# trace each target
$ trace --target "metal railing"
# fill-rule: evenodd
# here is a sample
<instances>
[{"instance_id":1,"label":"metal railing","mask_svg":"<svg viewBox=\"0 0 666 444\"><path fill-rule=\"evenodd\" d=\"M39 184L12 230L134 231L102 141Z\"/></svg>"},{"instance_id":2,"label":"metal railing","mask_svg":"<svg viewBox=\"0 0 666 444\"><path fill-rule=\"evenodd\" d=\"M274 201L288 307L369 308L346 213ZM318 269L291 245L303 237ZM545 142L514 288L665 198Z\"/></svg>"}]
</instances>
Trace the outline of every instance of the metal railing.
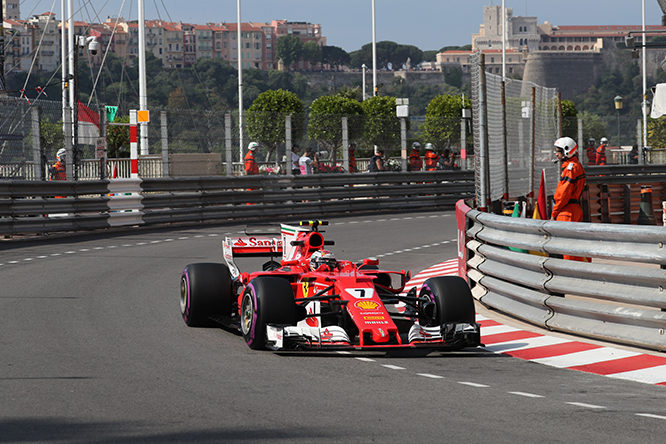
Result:
<instances>
[{"instance_id":1,"label":"metal railing","mask_svg":"<svg viewBox=\"0 0 666 444\"><path fill-rule=\"evenodd\" d=\"M559 222L514 218L465 209L457 211L466 211L465 250L461 250L461 256L467 255L468 278L475 298L485 305L504 312L528 322L548 329L660 350L666 350L666 281L663 268L666 264L666 227ZM593 262L582 262L562 259L562 254L592 258Z\"/></svg>"},{"instance_id":2,"label":"metal railing","mask_svg":"<svg viewBox=\"0 0 666 444\"><path fill-rule=\"evenodd\" d=\"M136 179L120 179L99 181L0 181L0 235L9 236L109 228L115 226L185 222L219 221L314 216L330 214L392 211L396 212L444 208L451 209L460 198L471 198L474 193L473 173L461 171L348 174L328 174L292 177L272 175L261 176Z\"/></svg>"}]
</instances>

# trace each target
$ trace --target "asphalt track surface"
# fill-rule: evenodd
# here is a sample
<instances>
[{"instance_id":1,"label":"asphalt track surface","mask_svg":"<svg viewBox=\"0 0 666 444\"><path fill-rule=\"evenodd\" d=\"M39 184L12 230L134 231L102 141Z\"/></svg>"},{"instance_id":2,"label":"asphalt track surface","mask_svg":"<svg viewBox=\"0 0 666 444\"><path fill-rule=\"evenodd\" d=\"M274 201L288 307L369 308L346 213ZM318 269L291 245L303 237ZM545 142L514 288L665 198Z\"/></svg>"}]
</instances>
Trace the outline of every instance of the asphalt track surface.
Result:
<instances>
[{"instance_id":1,"label":"asphalt track surface","mask_svg":"<svg viewBox=\"0 0 666 444\"><path fill-rule=\"evenodd\" d=\"M0 443L233 443L483 442L567 442L608 443L663 442L666 431L666 387L621 380L534 363L478 349L449 353L276 354L249 350L239 335L220 329L196 329L185 327L178 310L178 285L182 268L190 262L221 261L223 235L240 232L245 225L204 225L156 230L144 229L38 241L0 242ZM382 267L419 271L456 256L456 225L453 211L405 215L332 218L325 235L337 242L332 249L339 258L355 260L379 256ZM253 270L262 262L259 258L240 261L241 269Z\"/></svg>"}]
</instances>

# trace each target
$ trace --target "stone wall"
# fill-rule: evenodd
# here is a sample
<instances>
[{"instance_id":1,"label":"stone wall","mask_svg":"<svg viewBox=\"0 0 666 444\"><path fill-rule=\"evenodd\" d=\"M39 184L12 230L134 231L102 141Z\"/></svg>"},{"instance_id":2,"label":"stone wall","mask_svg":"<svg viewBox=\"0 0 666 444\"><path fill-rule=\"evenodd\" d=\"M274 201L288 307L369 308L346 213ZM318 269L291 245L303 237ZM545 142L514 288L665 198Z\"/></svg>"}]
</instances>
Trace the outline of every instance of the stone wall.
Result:
<instances>
[{"instance_id":1,"label":"stone wall","mask_svg":"<svg viewBox=\"0 0 666 444\"><path fill-rule=\"evenodd\" d=\"M323 85L333 90L346 86L351 87L358 86L362 86L362 71L325 71L323 72L298 72L306 78L309 85ZM411 86L428 85L440 85L445 83L444 77L444 73L437 71L378 71L377 76L377 83L387 86L392 85L394 78L401 78L406 80ZM366 69L367 94L372 96L372 69Z\"/></svg>"},{"instance_id":2,"label":"stone wall","mask_svg":"<svg viewBox=\"0 0 666 444\"><path fill-rule=\"evenodd\" d=\"M595 84L602 74L604 65L603 56L596 52L551 52L541 51L528 54L523 79L541 86L558 89L562 94L562 99L570 99L574 93L583 92Z\"/></svg>"}]
</instances>

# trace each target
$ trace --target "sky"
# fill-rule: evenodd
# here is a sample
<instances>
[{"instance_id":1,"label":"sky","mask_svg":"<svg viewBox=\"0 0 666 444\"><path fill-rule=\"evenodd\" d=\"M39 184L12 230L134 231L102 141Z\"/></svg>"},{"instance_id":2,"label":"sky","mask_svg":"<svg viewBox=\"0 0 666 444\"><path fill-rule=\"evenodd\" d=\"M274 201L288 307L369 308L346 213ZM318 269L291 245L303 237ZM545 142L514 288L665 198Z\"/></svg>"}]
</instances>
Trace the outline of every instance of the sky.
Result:
<instances>
[{"instance_id":1,"label":"sky","mask_svg":"<svg viewBox=\"0 0 666 444\"><path fill-rule=\"evenodd\" d=\"M502 5L500 0L375 0L376 41L390 40L400 44L413 45L423 50L438 50L445 46L471 44L471 34L478 32L483 19L483 5ZM323 36L327 37L327 45L340 47L349 52L359 49L365 44L372 42L372 0L241 0L241 18L243 22L268 22L277 19L321 24ZM548 21L555 25L642 25L642 4L645 3L646 25L660 25L662 12L656 0L505 0L505 6L513 9L513 15L537 17L539 24ZM235 22L237 18L237 0L145 0L145 16L147 20L160 19L167 21L202 24L209 22ZM75 12L74 19L90 22L103 22L108 17L120 16L128 20L137 20L138 0L73 0ZM20 7L22 19L52 10L60 20L60 0L23 0Z\"/></svg>"}]
</instances>

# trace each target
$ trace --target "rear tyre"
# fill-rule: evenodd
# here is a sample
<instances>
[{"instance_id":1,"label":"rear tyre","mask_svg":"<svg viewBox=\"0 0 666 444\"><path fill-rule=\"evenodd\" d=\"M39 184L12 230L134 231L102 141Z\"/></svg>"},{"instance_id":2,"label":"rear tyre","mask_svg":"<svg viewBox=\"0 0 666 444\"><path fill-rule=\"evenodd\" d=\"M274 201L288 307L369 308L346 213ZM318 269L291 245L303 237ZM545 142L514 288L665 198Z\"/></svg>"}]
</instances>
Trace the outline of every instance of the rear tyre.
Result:
<instances>
[{"instance_id":1,"label":"rear tyre","mask_svg":"<svg viewBox=\"0 0 666 444\"><path fill-rule=\"evenodd\" d=\"M418 319L422 325L429 326L436 326L448 323L475 323L475 315L474 300L467 283L463 278L456 276L444 276L442 277L431 278L426 280L420 292L420 297L424 296L430 299L435 305L435 311L434 316L426 318L422 316Z\"/></svg>"},{"instance_id":2,"label":"rear tyre","mask_svg":"<svg viewBox=\"0 0 666 444\"><path fill-rule=\"evenodd\" d=\"M260 350L266 348L266 324L277 324L296 325L296 309L293 290L288 280L279 277L259 276L248 283L243 294L240 311L241 319L241 331L247 344L251 349Z\"/></svg>"},{"instance_id":3,"label":"rear tyre","mask_svg":"<svg viewBox=\"0 0 666 444\"><path fill-rule=\"evenodd\" d=\"M213 263L197 263L187 265L182 274L180 284L180 306L181 314L186 324L191 327L210 327L218 325L209 318L213 316L230 316L233 296L232 279L228 268L225 264Z\"/></svg>"}]
</instances>

